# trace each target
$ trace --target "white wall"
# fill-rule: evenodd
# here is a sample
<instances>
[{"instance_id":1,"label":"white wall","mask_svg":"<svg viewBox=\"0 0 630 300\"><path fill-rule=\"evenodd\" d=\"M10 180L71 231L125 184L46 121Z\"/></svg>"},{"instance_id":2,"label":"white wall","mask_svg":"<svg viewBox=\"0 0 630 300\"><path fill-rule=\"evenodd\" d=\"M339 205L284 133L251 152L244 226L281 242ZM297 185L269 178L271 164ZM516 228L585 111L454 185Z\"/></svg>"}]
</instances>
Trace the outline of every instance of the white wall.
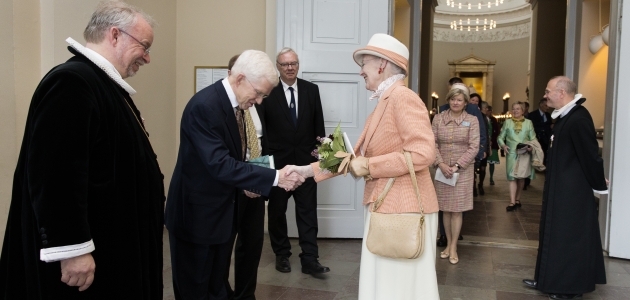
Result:
<instances>
[{"instance_id":1,"label":"white wall","mask_svg":"<svg viewBox=\"0 0 630 300\"><path fill-rule=\"evenodd\" d=\"M16 140L15 87L13 72L14 57L13 52L13 1L0 1L0 40L6 41L0 44L0 118L2 121L2 126L0 126L0 155L0 237L4 236L5 227L10 201L10 197L12 189L12 184L13 172L17 158ZM0 239L0 248L4 240Z\"/></svg>"},{"instance_id":2,"label":"white wall","mask_svg":"<svg viewBox=\"0 0 630 300\"><path fill-rule=\"evenodd\" d=\"M627 197L630 193L630 156L626 154L630 146L630 120L627 115L630 110L630 101L627 101L627 83L630 76L630 32L630 22L621 22L621 17L619 21L621 28L617 31L619 47L616 54L618 58L618 73L614 81L616 85L615 96L610 96L613 102L606 106L613 108L611 112L612 120L606 120L610 126L606 128L606 133L610 138L606 137L606 141L614 146L612 150L605 149L606 157L610 157L610 161L607 161L611 181L610 190L610 209L609 256L630 259L630 217L630 202ZM630 5L623 5L623 9L618 15L630 15Z\"/></svg>"},{"instance_id":3,"label":"white wall","mask_svg":"<svg viewBox=\"0 0 630 300\"><path fill-rule=\"evenodd\" d=\"M609 46L604 46L597 54L592 54L588 48L588 44L592 36L599 34L598 7L598 0L584 0L583 4L582 19L579 69L578 90L587 100L584 105L592 115L595 127L599 128L604 125L605 109L607 70L608 56ZM608 24L610 7L610 2L606 0L602 0L602 25Z\"/></svg>"}]
</instances>

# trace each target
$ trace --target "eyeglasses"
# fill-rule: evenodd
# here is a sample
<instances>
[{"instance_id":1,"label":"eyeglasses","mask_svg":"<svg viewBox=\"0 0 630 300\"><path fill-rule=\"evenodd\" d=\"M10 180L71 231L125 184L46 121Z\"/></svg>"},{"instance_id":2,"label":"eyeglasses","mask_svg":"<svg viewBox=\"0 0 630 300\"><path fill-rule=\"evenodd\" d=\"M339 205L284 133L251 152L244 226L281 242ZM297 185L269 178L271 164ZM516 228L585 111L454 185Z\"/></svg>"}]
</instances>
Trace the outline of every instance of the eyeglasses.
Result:
<instances>
[{"instance_id":1,"label":"eyeglasses","mask_svg":"<svg viewBox=\"0 0 630 300\"><path fill-rule=\"evenodd\" d=\"M145 55L149 55L150 53L150 47L148 47L141 42L137 39L128 33L121 29L119 29L119 31L127 35L137 42L145 49L144 54Z\"/></svg>"},{"instance_id":2,"label":"eyeglasses","mask_svg":"<svg viewBox=\"0 0 630 300\"><path fill-rule=\"evenodd\" d=\"M260 97L262 99L264 99L268 97L268 95L266 95L263 93L257 90L253 85L247 78L246 76L245 78L250 84L256 93L257 94L257 98Z\"/></svg>"},{"instance_id":3,"label":"eyeglasses","mask_svg":"<svg viewBox=\"0 0 630 300\"><path fill-rule=\"evenodd\" d=\"M295 68L299 66L299 62L293 62L289 63L278 63L278 65L279 65L283 68L288 68L289 66Z\"/></svg>"}]
</instances>

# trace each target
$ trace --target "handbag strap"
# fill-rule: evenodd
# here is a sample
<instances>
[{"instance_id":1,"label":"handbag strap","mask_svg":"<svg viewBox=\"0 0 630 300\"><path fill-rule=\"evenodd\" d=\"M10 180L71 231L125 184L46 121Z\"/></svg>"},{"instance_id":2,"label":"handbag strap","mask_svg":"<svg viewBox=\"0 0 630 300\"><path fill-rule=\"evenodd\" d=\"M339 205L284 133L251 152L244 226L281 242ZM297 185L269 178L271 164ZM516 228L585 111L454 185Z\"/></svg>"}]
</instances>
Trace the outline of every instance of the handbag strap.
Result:
<instances>
[{"instance_id":1,"label":"handbag strap","mask_svg":"<svg viewBox=\"0 0 630 300\"><path fill-rule=\"evenodd\" d=\"M412 184L413 184L416 196L420 209L420 213L424 218L424 212L416 177L410 153L404 150L404 154L409 172L411 177ZM374 212L381 206L384 201L385 197L393 185L395 181L395 177L389 179L384 189L373 204L372 208L372 212Z\"/></svg>"}]
</instances>

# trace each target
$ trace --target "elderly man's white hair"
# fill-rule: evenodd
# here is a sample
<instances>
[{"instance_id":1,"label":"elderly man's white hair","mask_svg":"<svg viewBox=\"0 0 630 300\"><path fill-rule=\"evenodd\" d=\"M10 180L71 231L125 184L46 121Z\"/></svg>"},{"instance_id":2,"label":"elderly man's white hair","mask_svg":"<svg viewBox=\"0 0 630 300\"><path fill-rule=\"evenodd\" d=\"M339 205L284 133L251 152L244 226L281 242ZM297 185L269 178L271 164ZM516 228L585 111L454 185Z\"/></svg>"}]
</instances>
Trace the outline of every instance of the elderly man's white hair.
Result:
<instances>
[{"instance_id":1,"label":"elderly man's white hair","mask_svg":"<svg viewBox=\"0 0 630 300\"><path fill-rule=\"evenodd\" d=\"M84 31L84 37L87 42L92 43L100 43L104 38L107 31L112 27L117 27L126 31L135 25L139 16L145 19L152 28L157 24L154 19L140 9L121 1L109 0L111 1L101 1L97 6L91 17L89 22Z\"/></svg>"},{"instance_id":2,"label":"elderly man's white hair","mask_svg":"<svg viewBox=\"0 0 630 300\"><path fill-rule=\"evenodd\" d=\"M231 71L231 76L237 77L239 73L245 75L249 80L258 82L262 79L265 79L275 87L279 81L275 66L266 53L256 50L245 50L239 57L234 64Z\"/></svg>"}]
</instances>

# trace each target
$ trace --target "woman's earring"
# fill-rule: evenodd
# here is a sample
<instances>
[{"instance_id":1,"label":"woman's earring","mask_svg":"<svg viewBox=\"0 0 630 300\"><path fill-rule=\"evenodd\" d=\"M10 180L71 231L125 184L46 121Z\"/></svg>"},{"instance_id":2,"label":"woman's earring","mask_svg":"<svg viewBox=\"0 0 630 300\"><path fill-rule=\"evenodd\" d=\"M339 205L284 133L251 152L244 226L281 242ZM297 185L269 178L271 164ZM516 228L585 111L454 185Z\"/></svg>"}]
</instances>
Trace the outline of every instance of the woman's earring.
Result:
<instances>
[{"instance_id":1,"label":"woman's earring","mask_svg":"<svg viewBox=\"0 0 630 300\"><path fill-rule=\"evenodd\" d=\"M380 68L379 67L378 74L381 74L383 70L384 69Z\"/></svg>"}]
</instances>

